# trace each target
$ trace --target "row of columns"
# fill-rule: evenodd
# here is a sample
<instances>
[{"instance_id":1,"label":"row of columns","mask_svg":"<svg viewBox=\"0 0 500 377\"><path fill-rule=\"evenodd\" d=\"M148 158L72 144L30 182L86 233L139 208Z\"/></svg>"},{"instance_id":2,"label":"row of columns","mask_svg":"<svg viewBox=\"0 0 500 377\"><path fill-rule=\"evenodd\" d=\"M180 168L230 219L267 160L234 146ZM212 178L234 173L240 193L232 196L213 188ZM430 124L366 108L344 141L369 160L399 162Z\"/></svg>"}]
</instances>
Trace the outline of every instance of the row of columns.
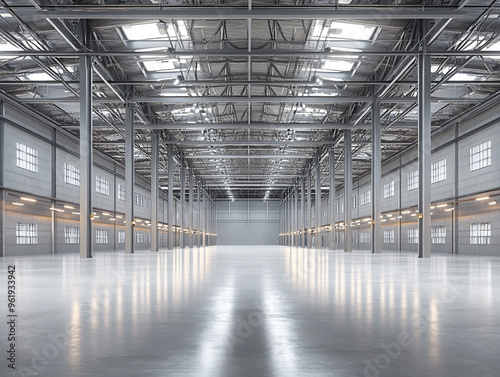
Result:
<instances>
[{"instance_id":1,"label":"row of columns","mask_svg":"<svg viewBox=\"0 0 500 377\"><path fill-rule=\"evenodd\" d=\"M82 56L80 60L80 212L80 258L92 258L92 216L93 210L92 203L93 183L94 177L93 173L92 112L92 56ZM188 207L186 212L186 164L183 154L180 158L181 169L180 174L180 207L179 225L181 229L179 240L179 247L211 246L216 244L216 213L215 202L211 199L210 194L200 181L196 181L192 171L188 170ZM134 253L134 190L135 186L134 153L134 102L126 102L125 135L125 186L126 190L125 205L125 253L130 254ZM159 248L158 216L160 191L159 182L159 138L157 132L151 132L151 205L152 209L151 224L151 251L157 252ZM176 224L173 189L174 152L173 145L169 143L167 153L168 186L167 193L167 220L168 224L167 249L171 251L174 247L174 224ZM90 46L91 36L91 31L87 21L82 19L77 27L80 40L84 46ZM127 99L133 96L132 89L128 88ZM194 200L195 196L198 204L198 210L194 211ZM198 225L197 233L193 233L195 223ZM182 230L188 229L187 235ZM0 254L4 251L0 247Z\"/></svg>"},{"instance_id":2,"label":"row of columns","mask_svg":"<svg viewBox=\"0 0 500 377\"><path fill-rule=\"evenodd\" d=\"M178 247L183 248L188 247L215 246L216 221L215 214L216 214L215 203L208 192L200 181L196 181L192 170L188 169L183 153L180 157L180 190L178 210L178 224L180 228ZM159 251L158 213L160 192L159 187L159 138L155 131L152 135L152 162L151 185L152 207L151 230L152 234L151 251L155 252ZM167 238L167 250L173 250L175 241L174 226L169 225L177 223L174 201L173 187L174 153L173 145L169 143L167 151L168 186L167 191L167 221L168 225ZM129 216L133 219L133 190L129 197L127 188L126 199L128 204L132 203ZM133 253L133 242L125 247L127 253ZM196 196L198 206L196 213L194 206ZM129 231L133 239L133 228L129 227ZM194 223L196 223L198 232L194 233ZM188 180L186 194L186 178ZM133 172L133 159L131 168ZM194 188L196 182L196 193ZM187 233L183 230L187 229Z\"/></svg>"},{"instance_id":3,"label":"row of columns","mask_svg":"<svg viewBox=\"0 0 500 377\"><path fill-rule=\"evenodd\" d=\"M418 223L419 235L418 254L419 258L429 258L431 254L431 118L431 59L427 52L428 31L430 27L428 20L422 20L420 24L420 31L421 41L418 59L418 159L419 166L418 209ZM288 190L282 203L281 220L282 224L281 231L280 244L289 246L312 247L313 226L311 221L312 197L312 182L311 178L313 167L310 167L293 189ZM383 235L381 222L382 183L381 138L380 103L377 94L378 87L374 85L372 107L372 151L371 174L372 252L376 254L381 253ZM348 252L352 251L352 142L351 130L345 130L343 135L344 143L344 215L343 219L344 227L344 251ZM335 225L337 221L335 210L335 154L333 146L328 152L330 182L329 183L329 238L328 247L334 250L336 245L335 236ZM321 226L321 208L320 151L315 156L314 163L316 183L315 191L316 195L315 202L316 221L314 225L317 240ZM298 207L298 191L300 191L300 215ZM296 202L292 208L292 200ZM316 247L320 246L316 239ZM300 220L294 221L295 217Z\"/></svg>"}]
</instances>

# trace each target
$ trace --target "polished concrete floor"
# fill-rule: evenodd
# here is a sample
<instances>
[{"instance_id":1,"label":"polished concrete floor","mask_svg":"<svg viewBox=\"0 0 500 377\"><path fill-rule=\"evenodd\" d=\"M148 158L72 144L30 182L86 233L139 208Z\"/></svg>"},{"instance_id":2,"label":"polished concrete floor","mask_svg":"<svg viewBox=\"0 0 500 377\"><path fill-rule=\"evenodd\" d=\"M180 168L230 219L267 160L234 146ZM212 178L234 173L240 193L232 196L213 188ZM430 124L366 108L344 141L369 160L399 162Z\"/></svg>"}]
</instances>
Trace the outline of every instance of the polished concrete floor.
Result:
<instances>
[{"instance_id":1,"label":"polished concrete floor","mask_svg":"<svg viewBox=\"0 0 500 377\"><path fill-rule=\"evenodd\" d=\"M385 253L376 256L365 252L346 253L335 251L260 246L256 247L220 247L127 255L120 253L96 253L93 259L81 260L75 255L0 258L1 277L4 287L0 293L1 310L0 341L1 345L0 376L44 376L51 377L94 376L112 377L134 376L258 377L271 376L371 377L382 376L407 377L418 376L491 377L500 375L500 258L434 255L430 260L417 259L414 254ZM7 268L15 263L17 284L16 373L7 367Z\"/></svg>"}]
</instances>

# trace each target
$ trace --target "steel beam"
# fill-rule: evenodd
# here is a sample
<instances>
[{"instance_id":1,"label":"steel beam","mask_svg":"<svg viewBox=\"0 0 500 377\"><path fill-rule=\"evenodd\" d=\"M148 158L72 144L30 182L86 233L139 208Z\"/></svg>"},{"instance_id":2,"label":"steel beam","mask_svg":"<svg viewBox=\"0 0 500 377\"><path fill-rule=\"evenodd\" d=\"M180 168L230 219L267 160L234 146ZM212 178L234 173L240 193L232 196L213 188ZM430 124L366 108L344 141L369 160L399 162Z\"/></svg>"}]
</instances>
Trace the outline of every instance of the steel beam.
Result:
<instances>
[{"instance_id":1,"label":"steel beam","mask_svg":"<svg viewBox=\"0 0 500 377\"><path fill-rule=\"evenodd\" d=\"M181 165L180 178L181 184L180 199L180 226L181 230L180 237L180 248L185 248L185 234L184 229L186 225L185 222L185 200L186 202L185 193L186 170L184 156L182 153L181 158Z\"/></svg>"},{"instance_id":2,"label":"steel beam","mask_svg":"<svg viewBox=\"0 0 500 377\"><path fill-rule=\"evenodd\" d=\"M190 96L184 97L180 96L147 96L142 97L133 97L128 101L139 103L146 103L177 104L185 105L199 103L294 103L330 105L335 104L371 103L371 97L323 96L309 96L305 97L287 96L203 96L196 97ZM40 97L18 98L18 102L28 104L41 104L49 102L54 104L63 103L79 103L80 98L76 96L69 97ZM486 97L482 98L466 97L456 98L432 97L429 101L437 103L475 103L484 101ZM413 97L389 97L380 99L380 103L401 104L412 104L417 102L417 99ZM124 99L113 97L102 98L97 97L92 100L96 104L122 104Z\"/></svg>"},{"instance_id":3,"label":"steel beam","mask_svg":"<svg viewBox=\"0 0 500 377\"><path fill-rule=\"evenodd\" d=\"M158 237L158 210L159 188L159 180L158 176L159 170L159 138L157 133L153 132L151 135L151 212L152 210L151 219L151 252L159 252Z\"/></svg>"},{"instance_id":4,"label":"steel beam","mask_svg":"<svg viewBox=\"0 0 500 377\"><path fill-rule=\"evenodd\" d=\"M330 250L335 250L335 221L336 223L335 214L335 152L333 146L329 151L329 174L330 180L329 197L330 203L329 207L330 215L330 236L329 242L330 240L329 246Z\"/></svg>"},{"instance_id":5,"label":"steel beam","mask_svg":"<svg viewBox=\"0 0 500 377\"><path fill-rule=\"evenodd\" d=\"M372 56L376 57L383 56L407 56L414 57L418 56L418 51L398 50L389 51L385 50L355 51L336 51L326 52L323 50L302 50L298 49L280 50L271 49L253 50L251 53L245 50L235 49L194 50L170 51L166 46L163 51L144 51L116 50L112 51L108 50L82 51L50 51L44 50L2 51L2 56L23 57L28 57L32 56L39 57L76 58L85 56L98 57L133 57L142 56L150 58L170 59L174 58L191 57L219 58L220 57L253 57L265 59L270 59L276 57L301 57L305 59L336 58L343 57ZM466 50L444 51L446 50L429 50L428 53L434 57L464 57L477 56L496 57L500 56L500 51Z\"/></svg>"},{"instance_id":6,"label":"steel beam","mask_svg":"<svg viewBox=\"0 0 500 377\"><path fill-rule=\"evenodd\" d=\"M263 129L276 130L284 130L307 131L321 129L328 130L341 129L371 129L371 125L360 125L333 123L325 123L321 124L309 123L229 123L199 123L195 124L187 123L173 123L147 124L136 123L135 126L138 129L156 129L161 130L165 129L172 130L194 130L199 131L209 129L219 130L224 129L230 129L259 130ZM416 127L413 125L407 125L410 127Z\"/></svg>"},{"instance_id":7,"label":"steel beam","mask_svg":"<svg viewBox=\"0 0 500 377\"><path fill-rule=\"evenodd\" d=\"M178 19L183 20L246 20L250 19L257 20L322 20L326 19L341 20L374 20L378 19L385 20L389 19L393 20L456 19L470 17L471 9L465 10L459 10L455 7L448 6L444 8L434 7L411 7L367 6L357 9L338 7L256 7L248 10L243 7L167 7L158 9L157 6L147 8L143 7L111 8L104 9L92 7L56 7L44 6L42 11L34 11L33 15L42 19L60 19L123 20L127 21L138 20Z\"/></svg>"},{"instance_id":8,"label":"steel beam","mask_svg":"<svg viewBox=\"0 0 500 377\"><path fill-rule=\"evenodd\" d=\"M168 229L167 250L173 250L174 246L174 233L173 231L175 219L175 209L173 191L174 182L173 177L174 160L173 157L174 152L173 149L173 145L168 145L168 187L167 196L168 202L167 213Z\"/></svg>"},{"instance_id":9,"label":"steel beam","mask_svg":"<svg viewBox=\"0 0 500 377\"><path fill-rule=\"evenodd\" d=\"M372 196L371 200L372 208L372 241L371 245L372 253L381 253L382 237L381 220L382 184L381 176L382 177L381 135L380 112L380 104L374 94L374 100L372 104L372 162L371 173L372 177L371 188Z\"/></svg>"},{"instance_id":10,"label":"steel beam","mask_svg":"<svg viewBox=\"0 0 500 377\"><path fill-rule=\"evenodd\" d=\"M200 154L198 155L189 155L185 157L188 159L202 159L206 160L215 159L310 159L315 156L310 156L298 154L253 154L249 155L225 154L211 155L213 154Z\"/></svg>"},{"instance_id":11,"label":"steel beam","mask_svg":"<svg viewBox=\"0 0 500 377\"><path fill-rule=\"evenodd\" d=\"M321 177L320 154L319 149L316 156L316 164L315 181L316 185L315 190L315 211L316 213L315 218L316 222L315 226L316 230L316 243L315 248L321 248L321 229L320 231L321 225L322 212L321 205Z\"/></svg>"},{"instance_id":12,"label":"steel beam","mask_svg":"<svg viewBox=\"0 0 500 377\"><path fill-rule=\"evenodd\" d=\"M430 212L431 200L431 80L431 59L427 52L427 30L429 30L429 23L426 21L420 21L420 33L422 42L418 59L418 106L419 112L418 127L418 153L419 175L419 184L418 191L419 199L418 203L419 211L418 227L419 235L418 254L419 258L430 258L431 254L431 216Z\"/></svg>"},{"instance_id":13,"label":"steel beam","mask_svg":"<svg viewBox=\"0 0 500 377\"><path fill-rule=\"evenodd\" d=\"M316 81L307 81L290 78L289 80L274 80L270 81L262 80L235 80L227 81L219 79L209 80L189 80L183 81L181 87L202 86L214 85L215 86L243 86L247 85L256 86L287 86L291 84L298 85L317 86ZM417 85L419 81L407 80L386 81L380 80L348 80L349 86L378 86L399 84L406 85ZM472 85L483 86L500 85L500 81L496 80L481 81L465 80L464 81L450 80L444 82L441 80L432 80L432 84L438 84L442 86L455 86ZM12 81L0 80L0 86L17 86L24 87L28 85L37 86L60 86L62 81L46 80ZM151 80L146 79L136 81L132 80L128 81L121 81L113 80L107 81L93 80L93 85L101 85L124 86L128 85L137 86L143 86L158 85L158 80ZM327 80L323 85L323 89L335 85L346 85L346 79ZM78 85L80 81L70 80L63 80L66 85ZM178 85L165 85L163 87L171 89L175 89L179 87ZM33 55L43 55L43 52L33 52ZM9 54L16 57L17 51ZM360 55L359 51L352 54ZM95 56L100 56L96 51Z\"/></svg>"},{"instance_id":14,"label":"steel beam","mask_svg":"<svg viewBox=\"0 0 500 377\"><path fill-rule=\"evenodd\" d=\"M311 241L312 237L312 233L309 232L312 230L312 193L311 195L312 185L311 169L309 166L307 169L307 204L307 230L306 228L307 236L307 246L308 248L312 248L312 243Z\"/></svg>"},{"instance_id":15,"label":"steel beam","mask_svg":"<svg viewBox=\"0 0 500 377\"><path fill-rule=\"evenodd\" d=\"M133 126L134 112L134 104L128 103L126 106L125 124L126 122L125 135L125 190L126 194L125 209L125 253L130 254L134 253L134 192L135 188L134 151L135 147L134 142L134 130Z\"/></svg>"},{"instance_id":16,"label":"steel beam","mask_svg":"<svg viewBox=\"0 0 500 377\"><path fill-rule=\"evenodd\" d=\"M352 220L352 167L351 144L351 139L352 135L350 130L344 130L344 156L345 160L344 165L344 177L345 181L344 188L344 250L346 252L352 252L352 228L351 224Z\"/></svg>"},{"instance_id":17,"label":"steel beam","mask_svg":"<svg viewBox=\"0 0 500 377\"><path fill-rule=\"evenodd\" d=\"M82 57L80 60L80 166L80 258L92 258L93 250L93 239L92 234L93 230L91 217L93 216L92 198L93 188L93 157L92 134L92 57ZM91 38L91 29L86 19L79 22L79 36L83 45L90 46Z\"/></svg>"}]
</instances>

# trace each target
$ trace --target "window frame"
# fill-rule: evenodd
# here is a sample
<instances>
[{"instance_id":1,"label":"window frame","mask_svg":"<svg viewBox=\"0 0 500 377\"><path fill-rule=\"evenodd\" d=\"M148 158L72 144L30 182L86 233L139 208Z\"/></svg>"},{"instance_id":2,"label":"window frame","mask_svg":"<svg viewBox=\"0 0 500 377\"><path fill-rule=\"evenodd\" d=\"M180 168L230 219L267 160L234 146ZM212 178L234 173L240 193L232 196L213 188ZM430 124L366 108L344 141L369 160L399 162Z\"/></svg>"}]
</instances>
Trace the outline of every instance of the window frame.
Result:
<instances>
[{"instance_id":1,"label":"window frame","mask_svg":"<svg viewBox=\"0 0 500 377\"><path fill-rule=\"evenodd\" d=\"M67 184L72 185L78 187L80 187L80 171L79 167L70 163L66 162L64 164L64 182Z\"/></svg>"},{"instance_id":2,"label":"window frame","mask_svg":"<svg viewBox=\"0 0 500 377\"><path fill-rule=\"evenodd\" d=\"M34 223L22 222L23 221L16 223L16 245L34 245L38 244L38 224Z\"/></svg>"},{"instance_id":3,"label":"window frame","mask_svg":"<svg viewBox=\"0 0 500 377\"><path fill-rule=\"evenodd\" d=\"M18 141L16 144L16 165L17 167L34 173L38 173L38 150L28 146Z\"/></svg>"}]
</instances>

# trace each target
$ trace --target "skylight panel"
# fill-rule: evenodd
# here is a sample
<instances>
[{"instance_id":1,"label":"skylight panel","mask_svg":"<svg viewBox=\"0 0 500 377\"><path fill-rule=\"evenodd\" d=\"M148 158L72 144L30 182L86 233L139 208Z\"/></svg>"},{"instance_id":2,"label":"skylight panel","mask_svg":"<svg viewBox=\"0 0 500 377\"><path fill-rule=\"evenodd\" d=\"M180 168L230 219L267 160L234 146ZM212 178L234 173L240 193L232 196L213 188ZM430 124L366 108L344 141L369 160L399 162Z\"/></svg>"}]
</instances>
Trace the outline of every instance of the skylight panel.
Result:
<instances>
[{"instance_id":1,"label":"skylight panel","mask_svg":"<svg viewBox=\"0 0 500 377\"><path fill-rule=\"evenodd\" d=\"M140 57L145 60L142 61L142 65L143 64L145 69L150 72L161 72L172 71L176 70L176 65L175 67L174 59L168 60L161 59L151 60L146 60L149 58L142 56Z\"/></svg>"},{"instance_id":2,"label":"skylight panel","mask_svg":"<svg viewBox=\"0 0 500 377\"><path fill-rule=\"evenodd\" d=\"M336 72L350 72L353 68L356 62L352 61L342 60L325 60L322 67L325 70Z\"/></svg>"},{"instance_id":3,"label":"skylight panel","mask_svg":"<svg viewBox=\"0 0 500 377\"><path fill-rule=\"evenodd\" d=\"M25 75L27 80L34 81L54 81L54 80L50 75L45 72L38 72L36 73L30 73Z\"/></svg>"},{"instance_id":4,"label":"skylight panel","mask_svg":"<svg viewBox=\"0 0 500 377\"><path fill-rule=\"evenodd\" d=\"M1 51L22 51L22 48L12 45L11 43L5 42L0 39L0 60L10 60L18 58L18 56L15 56L1 55Z\"/></svg>"},{"instance_id":5,"label":"skylight panel","mask_svg":"<svg viewBox=\"0 0 500 377\"><path fill-rule=\"evenodd\" d=\"M121 26L127 40L133 41L148 40L160 40L177 39L178 35L183 38L188 38L189 34L185 20L178 20L176 23L178 34L177 34L175 25L173 23L160 21L161 22Z\"/></svg>"},{"instance_id":6,"label":"skylight panel","mask_svg":"<svg viewBox=\"0 0 500 377\"><path fill-rule=\"evenodd\" d=\"M156 23L149 23L147 24L131 25L123 26L122 29L125 35L128 40L135 40L156 39L164 39L166 35L161 33Z\"/></svg>"},{"instance_id":7,"label":"skylight panel","mask_svg":"<svg viewBox=\"0 0 500 377\"><path fill-rule=\"evenodd\" d=\"M365 25L337 22L332 22L328 33L328 37L333 38L345 39L360 40L370 40L373 36L376 29L375 27Z\"/></svg>"}]
</instances>

